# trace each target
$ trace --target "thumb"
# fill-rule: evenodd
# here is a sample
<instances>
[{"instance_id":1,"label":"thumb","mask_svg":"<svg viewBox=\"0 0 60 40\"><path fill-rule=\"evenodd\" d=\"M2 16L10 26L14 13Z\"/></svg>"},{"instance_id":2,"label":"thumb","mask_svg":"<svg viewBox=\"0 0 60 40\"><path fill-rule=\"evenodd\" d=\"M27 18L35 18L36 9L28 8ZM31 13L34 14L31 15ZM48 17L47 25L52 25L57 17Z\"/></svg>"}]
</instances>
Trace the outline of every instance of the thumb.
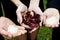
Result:
<instances>
[{"instance_id":1,"label":"thumb","mask_svg":"<svg viewBox=\"0 0 60 40\"><path fill-rule=\"evenodd\" d=\"M11 34L4 30L5 29L0 28L0 33L3 37L7 38L11 38L13 36Z\"/></svg>"},{"instance_id":2,"label":"thumb","mask_svg":"<svg viewBox=\"0 0 60 40\"><path fill-rule=\"evenodd\" d=\"M17 20L21 25L22 21L22 16L20 12L18 10L17 15Z\"/></svg>"},{"instance_id":3,"label":"thumb","mask_svg":"<svg viewBox=\"0 0 60 40\"><path fill-rule=\"evenodd\" d=\"M35 7L37 8L34 8L34 12L40 15L42 15L43 12L42 11L39 7Z\"/></svg>"},{"instance_id":4,"label":"thumb","mask_svg":"<svg viewBox=\"0 0 60 40\"><path fill-rule=\"evenodd\" d=\"M43 17L43 23L45 26L46 19L47 17L44 12Z\"/></svg>"},{"instance_id":5,"label":"thumb","mask_svg":"<svg viewBox=\"0 0 60 40\"><path fill-rule=\"evenodd\" d=\"M35 27L35 28L28 32L31 33L39 29L39 27Z\"/></svg>"}]
</instances>

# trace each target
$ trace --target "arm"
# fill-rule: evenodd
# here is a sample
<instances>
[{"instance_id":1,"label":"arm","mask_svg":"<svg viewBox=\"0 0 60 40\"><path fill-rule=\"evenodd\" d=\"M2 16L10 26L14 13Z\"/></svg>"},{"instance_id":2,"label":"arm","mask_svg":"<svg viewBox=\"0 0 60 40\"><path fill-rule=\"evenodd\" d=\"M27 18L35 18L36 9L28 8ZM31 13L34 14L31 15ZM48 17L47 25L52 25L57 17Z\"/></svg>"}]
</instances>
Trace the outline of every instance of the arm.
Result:
<instances>
[{"instance_id":1,"label":"arm","mask_svg":"<svg viewBox=\"0 0 60 40\"><path fill-rule=\"evenodd\" d=\"M17 7L21 5L22 4L24 4L19 0L11 0Z\"/></svg>"},{"instance_id":2,"label":"arm","mask_svg":"<svg viewBox=\"0 0 60 40\"><path fill-rule=\"evenodd\" d=\"M29 11L33 11L32 10L36 12L37 14L41 15L42 13L41 8L40 10L39 4L40 0L30 0Z\"/></svg>"},{"instance_id":3,"label":"arm","mask_svg":"<svg viewBox=\"0 0 60 40\"><path fill-rule=\"evenodd\" d=\"M26 6L19 0L11 0L17 7L16 13L17 17L18 24L19 22L21 24L23 20L22 21L22 17L21 12L27 12L27 6Z\"/></svg>"},{"instance_id":4,"label":"arm","mask_svg":"<svg viewBox=\"0 0 60 40\"><path fill-rule=\"evenodd\" d=\"M30 6L39 6L39 1L41 0L30 0Z\"/></svg>"}]
</instances>

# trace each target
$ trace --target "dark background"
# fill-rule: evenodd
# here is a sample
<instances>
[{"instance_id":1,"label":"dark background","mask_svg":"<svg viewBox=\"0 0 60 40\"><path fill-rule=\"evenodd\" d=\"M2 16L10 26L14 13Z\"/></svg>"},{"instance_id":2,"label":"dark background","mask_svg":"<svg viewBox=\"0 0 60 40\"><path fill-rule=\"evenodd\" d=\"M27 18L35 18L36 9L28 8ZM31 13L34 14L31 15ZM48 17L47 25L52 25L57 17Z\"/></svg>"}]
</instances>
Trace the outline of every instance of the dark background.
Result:
<instances>
[{"instance_id":1,"label":"dark background","mask_svg":"<svg viewBox=\"0 0 60 40\"><path fill-rule=\"evenodd\" d=\"M17 19L16 12L17 7L13 4L15 3L13 3L9 0L0 0L0 1L3 5L3 6L5 13L5 17L9 18L10 19L15 23L18 25ZM29 4L30 0L21 0L22 4L23 2L28 8L29 6ZM43 6L43 1L41 0L40 3L39 7L40 6L43 12L44 9ZM0 4L0 11L1 9L0 13L0 17L3 16L1 6ZM0 34L0 40L3 40L3 38Z\"/></svg>"},{"instance_id":2,"label":"dark background","mask_svg":"<svg viewBox=\"0 0 60 40\"><path fill-rule=\"evenodd\" d=\"M60 0L48 0L47 7L48 8L55 8L59 10L59 14L60 12ZM60 40L60 27L56 28L53 29L52 40ZM59 24L59 26L60 26L60 25Z\"/></svg>"},{"instance_id":3,"label":"dark background","mask_svg":"<svg viewBox=\"0 0 60 40\"><path fill-rule=\"evenodd\" d=\"M9 0L0 0L2 2L5 13L5 17L7 17L11 19L14 23L18 24L17 20L16 11L17 7ZM46 8L55 8L59 10L60 13L60 0L47 0L48 2L46 6L48 7ZM60 27L56 28L53 29L52 40L60 40ZM23 2L28 8L29 6L29 4L30 0L21 0L21 2ZM40 5L39 5L42 10L43 11L44 11L43 4L43 0L41 0L40 3ZM0 16L4 16L2 14L1 4L0 7ZM3 38L4 37L0 36L0 40L3 40Z\"/></svg>"}]
</instances>

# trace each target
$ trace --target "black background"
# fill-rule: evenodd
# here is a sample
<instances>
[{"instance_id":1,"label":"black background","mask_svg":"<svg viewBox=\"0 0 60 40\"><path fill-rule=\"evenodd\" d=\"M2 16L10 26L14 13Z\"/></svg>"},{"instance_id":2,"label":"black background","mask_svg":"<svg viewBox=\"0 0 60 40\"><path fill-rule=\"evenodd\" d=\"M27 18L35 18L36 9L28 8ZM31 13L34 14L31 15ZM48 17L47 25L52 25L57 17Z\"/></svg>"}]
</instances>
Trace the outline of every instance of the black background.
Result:
<instances>
[{"instance_id":1,"label":"black background","mask_svg":"<svg viewBox=\"0 0 60 40\"><path fill-rule=\"evenodd\" d=\"M7 17L11 19L14 23L18 24L17 20L16 11L17 7L9 0L0 0L2 2L5 12L5 17ZM46 0L48 1L47 6L47 8L55 8L59 10L60 13L60 0ZM56 28L54 28L53 31L52 40L60 40L60 27ZM21 0L22 4L23 2L28 8L29 6L29 4L30 0ZM41 0L40 3L40 5L39 5L42 10L43 11L44 11L43 4L43 0ZM2 16L2 12L1 5L0 6L0 16ZM3 40L3 38L4 37L0 36L0 40Z\"/></svg>"},{"instance_id":2,"label":"black background","mask_svg":"<svg viewBox=\"0 0 60 40\"><path fill-rule=\"evenodd\" d=\"M18 25L17 19L16 12L17 7L9 0L0 0L0 2L2 2L5 13L5 17L9 18L10 19L15 23ZM22 4L23 2L28 8L29 6L29 4L30 0L21 0ZM43 1L41 0L40 3L39 7L40 6L43 12L44 9L43 8ZM1 4L0 6L0 11L1 9L0 13L0 17L3 16L2 13ZM3 38L4 37L0 36L0 40L3 40Z\"/></svg>"}]
</instances>

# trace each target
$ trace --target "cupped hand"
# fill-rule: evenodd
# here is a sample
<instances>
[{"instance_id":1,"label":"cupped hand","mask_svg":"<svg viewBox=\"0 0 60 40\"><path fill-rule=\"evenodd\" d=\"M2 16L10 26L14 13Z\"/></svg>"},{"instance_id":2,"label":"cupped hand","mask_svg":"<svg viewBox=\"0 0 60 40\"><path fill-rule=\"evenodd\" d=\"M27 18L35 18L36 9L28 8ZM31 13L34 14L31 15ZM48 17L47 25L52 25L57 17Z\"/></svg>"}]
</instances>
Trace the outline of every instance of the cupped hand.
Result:
<instances>
[{"instance_id":1,"label":"cupped hand","mask_svg":"<svg viewBox=\"0 0 60 40\"><path fill-rule=\"evenodd\" d=\"M18 24L19 22L21 24L23 20L22 19L22 13L26 13L27 11L27 6L26 6L23 4L22 4L19 6L18 7L16 11L17 17Z\"/></svg>"},{"instance_id":2,"label":"cupped hand","mask_svg":"<svg viewBox=\"0 0 60 40\"><path fill-rule=\"evenodd\" d=\"M43 17L43 13L41 9L37 6L30 6L28 10L30 11L34 11L35 13L40 15L40 17L41 23L40 21L40 26L42 26Z\"/></svg>"},{"instance_id":3,"label":"cupped hand","mask_svg":"<svg viewBox=\"0 0 60 40\"><path fill-rule=\"evenodd\" d=\"M9 25L15 25L12 21L5 17L0 17L0 33L3 37L8 39L13 37L12 36L8 31L7 33L7 30Z\"/></svg>"},{"instance_id":4,"label":"cupped hand","mask_svg":"<svg viewBox=\"0 0 60 40\"><path fill-rule=\"evenodd\" d=\"M9 19L5 17L0 17L0 33L4 38L11 39L14 37L16 37L26 33L27 31L26 32L25 27L19 26L14 23Z\"/></svg>"},{"instance_id":5,"label":"cupped hand","mask_svg":"<svg viewBox=\"0 0 60 40\"><path fill-rule=\"evenodd\" d=\"M59 11L57 9L53 8L48 8L44 13L44 20L43 24L47 27L54 28L59 26Z\"/></svg>"},{"instance_id":6,"label":"cupped hand","mask_svg":"<svg viewBox=\"0 0 60 40\"><path fill-rule=\"evenodd\" d=\"M16 33L12 34L14 36L12 37L17 37L22 35L28 32L24 29L26 28L22 26L14 26L18 29Z\"/></svg>"}]
</instances>

